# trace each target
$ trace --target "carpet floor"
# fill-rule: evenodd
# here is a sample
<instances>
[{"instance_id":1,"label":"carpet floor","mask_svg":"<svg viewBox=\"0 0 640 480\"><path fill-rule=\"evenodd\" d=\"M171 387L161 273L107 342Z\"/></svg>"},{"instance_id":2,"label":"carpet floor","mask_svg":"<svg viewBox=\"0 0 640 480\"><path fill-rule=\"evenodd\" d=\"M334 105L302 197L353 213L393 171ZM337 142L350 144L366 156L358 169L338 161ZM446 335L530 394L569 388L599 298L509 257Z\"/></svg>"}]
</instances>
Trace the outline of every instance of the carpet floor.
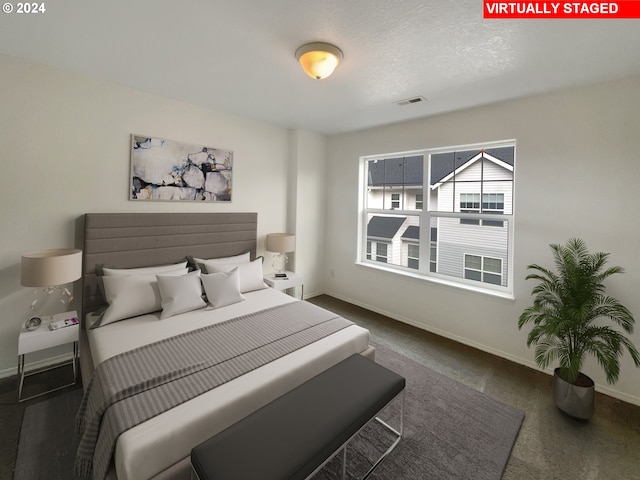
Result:
<instances>
[{"instance_id":1,"label":"carpet floor","mask_svg":"<svg viewBox=\"0 0 640 480\"><path fill-rule=\"evenodd\" d=\"M74 460L79 440L74 429L76 413L80 405L83 392L80 388L42 401L29 406L25 410L21 430L15 469L14 480L37 480L41 479L60 480L69 480L74 478Z\"/></svg>"},{"instance_id":2,"label":"carpet floor","mask_svg":"<svg viewBox=\"0 0 640 480\"><path fill-rule=\"evenodd\" d=\"M404 376L407 380L404 421L405 437L387 459L381 464L370 478L387 479L500 480L524 417L522 412L421 365L389 349L379 346L375 357L379 363ZM81 399L82 390L75 390L27 407L22 425L14 480L59 479L73 479L73 463L78 440L73 430L74 418ZM392 442L392 437L375 421L359 434L348 449L348 478L359 478ZM342 466L340 454L315 476L317 480L333 479ZM400 403L397 399L381 415L391 426L398 427Z\"/></svg>"},{"instance_id":3,"label":"carpet floor","mask_svg":"<svg viewBox=\"0 0 640 480\"><path fill-rule=\"evenodd\" d=\"M393 351L377 345L375 361L404 376L407 380L404 419L404 438L384 462L380 464L370 478L402 480L426 479L443 480L497 480L501 478L524 417L522 412L514 408L423 366ZM347 478L360 478L393 440L393 436L375 422L364 429L354 440L347 450ZM397 428L400 402L396 401L380 416L391 425ZM341 466L341 457L337 456L328 466L326 470L317 474L316 479L338 478L335 474Z\"/></svg>"}]
</instances>

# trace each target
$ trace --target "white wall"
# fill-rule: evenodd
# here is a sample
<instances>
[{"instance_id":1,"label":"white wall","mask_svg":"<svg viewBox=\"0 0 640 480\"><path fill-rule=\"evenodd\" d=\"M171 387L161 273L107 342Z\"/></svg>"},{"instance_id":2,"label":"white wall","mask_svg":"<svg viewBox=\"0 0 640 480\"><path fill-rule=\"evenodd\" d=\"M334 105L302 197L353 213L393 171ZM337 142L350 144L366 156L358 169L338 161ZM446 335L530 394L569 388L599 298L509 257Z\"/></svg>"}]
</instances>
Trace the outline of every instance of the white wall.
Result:
<instances>
[{"instance_id":1,"label":"white wall","mask_svg":"<svg viewBox=\"0 0 640 480\"><path fill-rule=\"evenodd\" d=\"M609 292L629 308L640 323L640 257L640 225L634 204L640 172L638 133L640 129L640 77L544 95L363 131L328 137L327 271L327 293L533 367L533 351L526 347L526 331L517 331L517 318L530 302L533 283L524 281L527 264L536 263L553 266L548 243L563 242L574 236L583 238L590 249L611 252L611 265L622 265L628 273L609 280ZM358 163L361 156L510 139L516 139L515 204L515 302L413 279L356 265L356 227L358 220ZM596 381L598 389L640 405L640 373L626 353L622 363L620 381L610 388L595 361L589 361L584 370ZM631 338L640 349L640 324Z\"/></svg>"},{"instance_id":2,"label":"white wall","mask_svg":"<svg viewBox=\"0 0 640 480\"><path fill-rule=\"evenodd\" d=\"M104 82L44 66L31 64L6 56L0 56L0 175L2 242L0 252L0 377L15 373L19 327L29 314L32 290L20 286L20 255L26 251L74 246L74 220L85 212L165 212L258 211L258 252L264 253L264 236L270 232L284 231L287 227L287 192L296 191L287 184L297 180L289 175L289 131L279 127L182 103L112 83ZM128 201L130 136L133 132L197 144L234 150L233 200L231 204L209 204L168 202L140 203ZM297 254L298 263L310 278L314 275L318 261L316 252L304 249ZM304 199L311 215L324 215L323 201L319 201L317 191ZM318 148L324 158L324 137L314 138L311 148ZM306 256L313 267L306 268ZM315 290L323 288L315 281Z\"/></svg>"}]
</instances>

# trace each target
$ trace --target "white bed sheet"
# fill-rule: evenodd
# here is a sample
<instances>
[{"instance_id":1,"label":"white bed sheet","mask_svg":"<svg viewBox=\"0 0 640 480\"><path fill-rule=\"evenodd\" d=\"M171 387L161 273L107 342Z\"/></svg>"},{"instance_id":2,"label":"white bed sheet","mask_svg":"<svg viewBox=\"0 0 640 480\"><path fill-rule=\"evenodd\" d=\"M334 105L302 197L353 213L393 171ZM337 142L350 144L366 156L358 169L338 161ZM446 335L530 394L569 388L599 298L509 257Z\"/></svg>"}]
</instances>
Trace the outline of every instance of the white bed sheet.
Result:
<instances>
[{"instance_id":1,"label":"white bed sheet","mask_svg":"<svg viewBox=\"0 0 640 480\"><path fill-rule=\"evenodd\" d=\"M116 444L114 466L109 478L117 474L118 480L140 480L150 478L189 455L193 447L317 374L353 354L363 352L369 346L369 333L366 329L353 325L216 388L143 423L122 434ZM296 300L292 297L272 289L265 289L245 294L245 301L215 310L207 308L160 320L159 312L126 320L87 331L94 365L127 350L190 330Z\"/></svg>"}]
</instances>

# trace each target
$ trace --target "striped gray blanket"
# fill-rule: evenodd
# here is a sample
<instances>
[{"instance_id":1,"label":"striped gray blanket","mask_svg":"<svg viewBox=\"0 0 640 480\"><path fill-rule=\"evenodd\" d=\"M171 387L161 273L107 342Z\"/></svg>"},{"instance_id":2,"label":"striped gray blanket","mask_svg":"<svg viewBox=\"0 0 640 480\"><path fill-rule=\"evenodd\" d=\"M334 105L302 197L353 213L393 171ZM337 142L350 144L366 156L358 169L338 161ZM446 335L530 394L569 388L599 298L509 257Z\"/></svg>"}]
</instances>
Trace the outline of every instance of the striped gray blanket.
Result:
<instances>
[{"instance_id":1,"label":"striped gray blanket","mask_svg":"<svg viewBox=\"0 0 640 480\"><path fill-rule=\"evenodd\" d=\"M77 416L77 429L82 435L75 466L76 476L81 479L103 480L107 474L118 436L127 430L165 411L189 400L233 379L353 324L331 312L303 301L278 306L189 332L126 352L102 362L96 369L87 389Z\"/></svg>"}]
</instances>

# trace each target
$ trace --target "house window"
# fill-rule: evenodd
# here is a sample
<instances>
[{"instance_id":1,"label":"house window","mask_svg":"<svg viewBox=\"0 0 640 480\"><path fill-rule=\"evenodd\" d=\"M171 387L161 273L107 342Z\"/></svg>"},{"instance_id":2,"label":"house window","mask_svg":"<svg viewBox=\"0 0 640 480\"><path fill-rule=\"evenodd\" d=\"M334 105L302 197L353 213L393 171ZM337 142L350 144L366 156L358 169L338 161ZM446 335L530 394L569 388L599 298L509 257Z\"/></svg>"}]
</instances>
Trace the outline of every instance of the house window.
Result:
<instances>
[{"instance_id":1,"label":"house window","mask_svg":"<svg viewBox=\"0 0 640 480\"><path fill-rule=\"evenodd\" d=\"M380 242L376 243L376 261L384 263L387 263L388 257L388 245L385 243Z\"/></svg>"},{"instance_id":2,"label":"house window","mask_svg":"<svg viewBox=\"0 0 640 480\"><path fill-rule=\"evenodd\" d=\"M360 262L386 262L386 266L402 274L417 275L436 281L510 294L512 290L511 282L512 260L515 142L500 143L427 150L401 155L367 157L362 159L362 221L360 243ZM384 243L386 251L377 253L377 245Z\"/></svg>"},{"instance_id":3,"label":"house window","mask_svg":"<svg viewBox=\"0 0 640 480\"><path fill-rule=\"evenodd\" d=\"M408 267L417 270L419 267L419 245L413 244L407 244L408 252Z\"/></svg>"},{"instance_id":4,"label":"house window","mask_svg":"<svg viewBox=\"0 0 640 480\"><path fill-rule=\"evenodd\" d=\"M497 285L502 285L502 259L498 258L485 257L476 255L465 254L464 261L464 276L466 279Z\"/></svg>"}]
</instances>

